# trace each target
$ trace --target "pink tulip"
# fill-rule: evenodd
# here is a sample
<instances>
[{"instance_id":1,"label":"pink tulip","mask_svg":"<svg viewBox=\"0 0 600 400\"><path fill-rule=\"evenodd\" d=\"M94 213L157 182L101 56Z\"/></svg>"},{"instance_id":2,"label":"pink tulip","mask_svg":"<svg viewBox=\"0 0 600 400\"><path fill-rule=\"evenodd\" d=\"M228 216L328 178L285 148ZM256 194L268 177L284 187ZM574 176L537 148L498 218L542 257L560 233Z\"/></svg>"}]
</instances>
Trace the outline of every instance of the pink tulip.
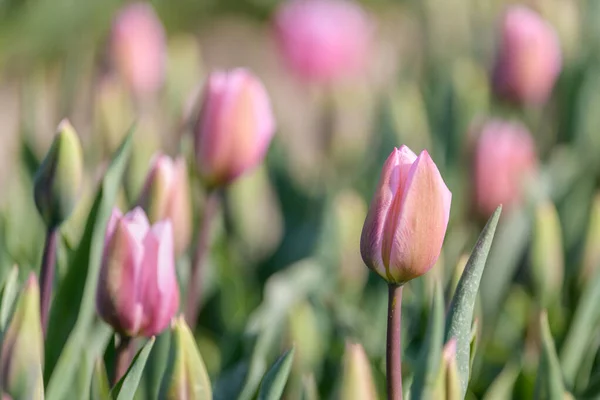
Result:
<instances>
[{"instance_id":1,"label":"pink tulip","mask_svg":"<svg viewBox=\"0 0 600 400\"><path fill-rule=\"evenodd\" d=\"M158 334L168 327L179 307L179 294L176 276L171 223L167 221L150 226L147 218L141 208L137 208L123 216L118 209L114 209L107 228L105 246L97 292L96 302L98 314L118 332L129 337L142 336L150 337Z\"/></svg>"},{"instance_id":2,"label":"pink tulip","mask_svg":"<svg viewBox=\"0 0 600 400\"><path fill-rule=\"evenodd\" d=\"M204 90L202 107L195 128L195 151L198 168L208 185L215 186L227 184L260 163L264 157L274 133L275 125L268 94L260 81L245 69L236 69L228 72L220 71L214 72L209 76Z\"/></svg>"},{"instance_id":3,"label":"pink tulip","mask_svg":"<svg viewBox=\"0 0 600 400\"><path fill-rule=\"evenodd\" d=\"M451 193L445 184L435 164L425 150L417 157L406 145L394 150L385 162L377 190L371 204L363 229L361 239L361 254L366 265L390 283L402 284L426 273L431 269L439 257L449 218L451 199Z\"/></svg>"},{"instance_id":4,"label":"pink tulip","mask_svg":"<svg viewBox=\"0 0 600 400\"><path fill-rule=\"evenodd\" d=\"M303 78L309 81L325 82L355 75L364 71L367 61L371 58L369 54L372 45L373 27L372 23L367 15L358 4L349 0L290 0L282 3L275 17L275 36L284 59L290 68Z\"/></svg>"},{"instance_id":5,"label":"pink tulip","mask_svg":"<svg viewBox=\"0 0 600 400\"><path fill-rule=\"evenodd\" d=\"M136 95L145 96L157 91L163 83L165 71L166 57L166 42L164 29L151 5L144 3L133 3L121 10L113 23L111 39L111 55L114 66L121 75L126 83Z\"/></svg>"},{"instance_id":6,"label":"pink tulip","mask_svg":"<svg viewBox=\"0 0 600 400\"><path fill-rule=\"evenodd\" d=\"M480 213L485 216L489 216L501 203L505 209L521 202L522 196L524 181L535 169L537 164L534 142L527 128L519 123L493 120L484 125L476 144L474 164L474 190L475 202Z\"/></svg>"},{"instance_id":7,"label":"pink tulip","mask_svg":"<svg viewBox=\"0 0 600 400\"><path fill-rule=\"evenodd\" d=\"M561 69L562 60L559 40L554 28L533 11L523 6L516 5L509 8L504 15L501 28L502 36L494 73L494 86L497 93L501 96L516 102L528 104L543 104L548 98Z\"/></svg>"},{"instance_id":8,"label":"pink tulip","mask_svg":"<svg viewBox=\"0 0 600 400\"><path fill-rule=\"evenodd\" d=\"M174 160L164 154L159 154L152 160L150 170L148 174L138 203L146 212L151 223L155 223L162 220L169 220L172 224L176 256L180 254L188 247L191 237L191 223L192 215L189 182L186 164L183 158L179 157Z\"/></svg>"}]
</instances>

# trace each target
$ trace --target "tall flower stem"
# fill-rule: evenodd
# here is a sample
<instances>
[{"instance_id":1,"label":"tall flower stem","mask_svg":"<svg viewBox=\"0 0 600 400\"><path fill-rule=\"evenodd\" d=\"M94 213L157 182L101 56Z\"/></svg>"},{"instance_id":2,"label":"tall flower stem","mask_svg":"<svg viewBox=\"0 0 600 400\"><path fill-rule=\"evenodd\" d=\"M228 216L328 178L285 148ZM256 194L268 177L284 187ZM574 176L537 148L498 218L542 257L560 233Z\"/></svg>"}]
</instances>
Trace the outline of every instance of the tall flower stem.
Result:
<instances>
[{"instance_id":1,"label":"tall flower stem","mask_svg":"<svg viewBox=\"0 0 600 400\"><path fill-rule=\"evenodd\" d=\"M220 194L218 190L211 190L207 195L201 223L191 267L191 272L186 296L185 319L189 327L193 330L196 325L200 306L203 272L206 256L209 245L209 240L211 225L218 207L220 199Z\"/></svg>"},{"instance_id":2,"label":"tall flower stem","mask_svg":"<svg viewBox=\"0 0 600 400\"><path fill-rule=\"evenodd\" d=\"M49 314L54 279L57 247L58 231L57 227L50 227L47 231L40 272L40 299L41 321L43 332L45 337L47 331Z\"/></svg>"},{"instance_id":3,"label":"tall flower stem","mask_svg":"<svg viewBox=\"0 0 600 400\"><path fill-rule=\"evenodd\" d=\"M389 284L388 318L387 333L386 368L388 400L402 400L402 383L401 360L401 307L403 286L394 284Z\"/></svg>"},{"instance_id":4,"label":"tall flower stem","mask_svg":"<svg viewBox=\"0 0 600 400\"><path fill-rule=\"evenodd\" d=\"M113 380L113 386L124 376L128 369L132 359L131 355L133 347L133 341L131 337L127 336L120 336L120 341L115 351L115 364Z\"/></svg>"}]
</instances>

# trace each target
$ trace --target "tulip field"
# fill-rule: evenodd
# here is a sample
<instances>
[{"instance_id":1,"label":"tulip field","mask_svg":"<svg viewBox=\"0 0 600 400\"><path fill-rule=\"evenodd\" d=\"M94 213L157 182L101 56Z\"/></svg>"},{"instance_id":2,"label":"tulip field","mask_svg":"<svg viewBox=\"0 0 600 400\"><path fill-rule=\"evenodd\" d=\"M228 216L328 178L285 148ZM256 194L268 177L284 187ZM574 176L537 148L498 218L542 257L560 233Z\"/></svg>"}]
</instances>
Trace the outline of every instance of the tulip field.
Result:
<instances>
[{"instance_id":1,"label":"tulip field","mask_svg":"<svg viewBox=\"0 0 600 400\"><path fill-rule=\"evenodd\" d=\"M600 2L593 0L479 0L229 0L225 1L9 0L0 3L0 393L2 400L319 400L600 399Z\"/></svg>"}]
</instances>

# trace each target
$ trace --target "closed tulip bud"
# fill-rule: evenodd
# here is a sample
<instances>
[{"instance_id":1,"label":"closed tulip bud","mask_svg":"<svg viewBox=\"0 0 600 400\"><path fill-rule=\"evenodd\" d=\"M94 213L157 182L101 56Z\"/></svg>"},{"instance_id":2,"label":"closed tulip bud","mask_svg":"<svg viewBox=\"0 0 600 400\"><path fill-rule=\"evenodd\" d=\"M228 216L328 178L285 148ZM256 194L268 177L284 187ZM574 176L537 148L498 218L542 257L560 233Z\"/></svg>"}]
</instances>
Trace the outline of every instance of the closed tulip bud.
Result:
<instances>
[{"instance_id":1,"label":"closed tulip bud","mask_svg":"<svg viewBox=\"0 0 600 400\"><path fill-rule=\"evenodd\" d=\"M193 400L212 399L212 391L210 382L206 368L192 334L183 317L179 317L174 322L172 329L171 345L169 357L169 364L163 378L160 398L168 400L178 400L182 399Z\"/></svg>"},{"instance_id":2,"label":"closed tulip bud","mask_svg":"<svg viewBox=\"0 0 600 400\"><path fill-rule=\"evenodd\" d=\"M552 89L561 69L562 59L559 40L554 28L533 11L521 5L516 5L507 9L502 19L501 26L501 40L493 77L495 90L501 96L515 102L527 104L541 104L545 102L551 93Z\"/></svg>"},{"instance_id":3,"label":"closed tulip bud","mask_svg":"<svg viewBox=\"0 0 600 400\"><path fill-rule=\"evenodd\" d=\"M592 280L594 276L600 268L600 193L597 193L592 202L583 253L583 260L581 268L579 272L578 283L580 287L582 287Z\"/></svg>"},{"instance_id":4,"label":"closed tulip bud","mask_svg":"<svg viewBox=\"0 0 600 400\"><path fill-rule=\"evenodd\" d=\"M308 81L326 82L356 75L364 72L373 42L374 27L372 21L358 3L346 0L294 0L282 3L275 17L275 36L285 62L298 76Z\"/></svg>"},{"instance_id":5,"label":"closed tulip bud","mask_svg":"<svg viewBox=\"0 0 600 400\"><path fill-rule=\"evenodd\" d=\"M175 250L176 255L180 255L188 247L191 236L191 204L189 182L186 164L183 158L179 157L174 160L165 155L159 154L153 160L138 203L145 211L151 224L163 220L168 220L172 222Z\"/></svg>"},{"instance_id":6,"label":"closed tulip bud","mask_svg":"<svg viewBox=\"0 0 600 400\"><path fill-rule=\"evenodd\" d=\"M533 238L530 255L531 259L531 273L536 296L542 308L549 308L560 296L563 282L564 272L564 260L561 227L559 217L555 207L551 202L545 202L537 206L535 214L535 221L533 233Z\"/></svg>"},{"instance_id":7,"label":"closed tulip bud","mask_svg":"<svg viewBox=\"0 0 600 400\"><path fill-rule=\"evenodd\" d=\"M133 3L122 9L114 21L111 36L111 55L114 66L132 92L139 96L144 96L157 91L163 83L166 64L166 42L164 29L154 10L151 5L144 3Z\"/></svg>"},{"instance_id":8,"label":"closed tulip bud","mask_svg":"<svg viewBox=\"0 0 600 400\"><path fill-rule=\"evenodd\" d=\"M423 151L418 157L405 145L399 149L395 149L385 162L377 190L373 198L363 229L361 239L361 255L366 265L389 283L402 284L428 272L436 262L440 254L449 218L451 194L444 182L435 164L427 152Z\"/></svg>"},{"instance_id":9,"label":"closed tulip bud","mask_svg":"<svg viewBox=\"0 0 600 400\"><path fill-rule=\"evenodd\" d=\"M528 178L535 173L537 166L537 160L534 141L527 129L519 123L496 120L492 120L484 125L477 140L474 157L474 200L478 210L483 216L490 216L498 206L502 204L505 210L521 203L523 199L524 187Z\"/></svg>"},{"instance_id":10,"label":"closed tulip bud","mask_svg":"<svg viewBox=\"0 0 600 400\"><path fill-rule=\"evenodd\" d=\"M350 400L354 399L359 400L374 400L378 398L372 375L370 363L364 349L360 344L347 342L345 348L343 375L342 384L341 382L342 399Z\"/></svg>"},{"instance_id":11,"label":"closed tulip bud","mask_svg":"<svg viewBox=\"0 0 600 400\"><path fill-rule=\"evenodd\" d=\"M44 347L40 313L40 296L38 284L35 275L31 274L22 293L7 331L3 339L0 361L0 386L4 394L16 399L27 399L40 400L44 398L43 376L42 371Z\"/></svg>"},{"instance_id":12,"label":"closed tulip bud","mask_svg":"<svg viewBox=\"0 0 600 400\"><path fill-rule=\"evenodd\" d=\"M260 81L249 72L243 69L237 69L228 72L220 71L214 72L209 76L204 89L202 106L195 128L195 149L197 165L201 174L209 186L225 185L260 163L268 148L275 129L275 125L268 94Z\"/></svg>"},{"instance_id":13,"label":"closed tulip bud","mask_svg":"<svg viewBox=\"0 0 600 400\"><path fill-rule=\"evenodd\" d=\"M81 146L78 136L69 122L65 119L58 126L56 135L50 149L38 170L34 179L34 197L36 206L48 228L55 228L68 218L75 207L82 184L83 176L83 159Z\"/></svg>"},{"instance_id":14,"label":"closed tulip bud","mask_svg":"<svg viewBox=\"0 0 600 400\"><path fill-rule=\"evenodd\" d=\"M142 209L138 207L123 216L118 209L113 210L107 229L103 257L97 291L96 302L98 314L120 334L131 337L140 336L150 337L158 334L168 326L179 306L179 293L175 270L172 227L170 221L161 221L151 227Z\"/></svg>"},{"instance_id":15,"label":"closed tulip bud","mask_svg":"<svg viewBox=\"0 0 600 400\"><path fill-rule=\"evenodd\" d=\"M431 388L432 392L431 398L439 399L460 399L461 389L456 360L456 338L451 338L443 348L441 361L438 374L433 388Z\"/></svg>"}]
</instances>

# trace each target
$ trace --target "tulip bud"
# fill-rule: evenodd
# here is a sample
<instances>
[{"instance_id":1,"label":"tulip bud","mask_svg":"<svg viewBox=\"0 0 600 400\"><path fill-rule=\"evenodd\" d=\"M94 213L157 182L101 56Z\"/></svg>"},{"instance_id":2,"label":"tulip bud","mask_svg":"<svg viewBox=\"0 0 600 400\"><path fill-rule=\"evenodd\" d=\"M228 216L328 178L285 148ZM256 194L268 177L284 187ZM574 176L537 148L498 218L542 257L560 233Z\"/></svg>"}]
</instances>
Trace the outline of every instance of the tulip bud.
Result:
<instances>
[{"instance_id":1,"label":"tulip bud","mask_svg":"<svg viewBox=\"0 0 600 400\"><path fill-rule=\"evenodd\" d=\"M545 102L551 93L552 89L561 69L562 59L560 45L557 35L553 27L533 11L523 6L517 5L508 8L502 19L501 26L501 40L493 77L494 88L499 95L515 102L529 104L541 104Z\"/></svg>"},{"instance_id":2,"label":"tulip bud","mask_svg":"<svg viewBox=\"0 0 600 400\"><path fill-rule=\"evenodd\" d=\"M225 185L261 162L267 150L274 132L275 126L268 94L260 81L249 72L243 69L238 69L227 72L217 71L209 76L204 90L202 107L195 128L195 147L196 159L199 170L208 185L212 186Z\"/></svg>"},{"instance_id":3,"label":"tulip bud","mask_svg":"<svg viewBox=\"0 0 600 400\"><path fill-rule=\"evenodd\" d=\"M345 0L293 0L282 3L275 17L275 32L276 40L286 64L300 77L309 81L326 82L359 74L365 70L367 61L371 59L369 53L373 44L373 25L368 16L358 3Z\"/></svg>"},{"instance_id":4,"label":"tulip bud","mask_svg":"<svg viewBox=\"0 0 600 400\"><path fill-rule=\"evenodd\" d=\"M345 349L343 375L341 387L342 394L340 398L348 400L356 399L357 400L374 400L378 398L372 375L370 363L363 347L357 343L346 342Z\"/></svg>"},{"instance_id":5,"label":"tulip bud","mask_svg":"<svg viewBox=\"0 0 600 400\"><path fill-rule=\"evenodd\" d=\"M169 365L163 379L160 398L170 400L186 399L191 400L212 399L212 391L210 381L207 373L206 368L193 336L183 317L179 317L174 322L172 329L172 335L169 359Z\"/></svg>"},{"instance_id":6,"label":"tulip bud","mask_svg":"<svg viewBox=\"0 0 600 400\"><path fill-rule=\"evenodd\" d=\"M560 221L555 206L550 202L545 202L537 206L535 214L535 221L533 235L533 240L530 253L531 261L531 273L536 296L542 308L548 308L555 301L559 298L562 288L564 272L564 260L562 238Z\"/></svg>"},{"instance_id":7,"label":"tulip bud","mask_svg":"<svg viewBox=\"0 0 600 400\"><path fill-rule=\"evenodd\" d=\"M189 244L191 236L191 202L188 175L185 161L181 156L174 160L165 155L160 154L152 160L150 171L147 176L138 204L144 209L148 216L150 223L155 223L162 220L170 220L173 228L175 252L178 256L186 249Z\"/></svg>"},{"instance_id":8,"label":"tulip bud","mask_svg":"<svg viewBox=\"0 0 600 400\"><path fill-rule=\"evenodd\" d=\"M444 182L435 164L425 150L418 157L405 145L399 149L395 149L385 162L377 190L370 205L361 236L361 253L363 260L368 267L377 273L389 283L402 284L426 273L431 269L439 257L449 218L451 194Z\"/></svg>"},{"instance_id":9,"label":"tulip bud","mask_svg":"<svg viewBox=\"0 0 600 400\"><path fill-rule=\"evenodd\" d=\"M113 64L126 83L135 94L141 96L147 95L157 91L163 83L166 63L166 42L164 29L151 5L144 3L133 3L122 9L114 21L112 28L111 41L111 55Z\"/></svg>"},{"instance_id":10,"label":"tulip bud","mask_svg":"<svg viewBox=\"0 0 600 400\"><path fill-rule=\"evenodd\" d=\"M523 196L523 188L525 181L533 175L537 167L537 161L534 142L528 130L521 123L492 120L484 125L477 140L474 158L474 200L478 210L484 216L491 215L501 203L506 210L521 203Z\"/></svg>"},{"instance_id":11,"label":"tulip bud","mask_svg":"<svg viewBox=\"0 0 600 400\"><path fill-rule=\"evenodd\" d=\"M66 118L59 124L56 135L51 147L39 168L34 179L34 197L36 206L48 228L54 228L60 225L71 213L75 207L82 183L83 167L82 149L77 134Z\"/></svg>"},{"instance_id":12,"label":"tulip bud","mask_svg":"<svg viewBox=\"0 0 600 400\"><path fill-rule=\"evenodd\" d=\"M600 267L600 194L596 194L591 207L587 231L583 253L583 261L579 275L579 285L582 286L591 281Z\"/></svg>"},{"instance_id":13,"label":"tulip bud","mask_svg":"<svg viewBox=\"0 0 600 400\"><path fill-rule=\"evenodd\" d=\"M21 295L7 331L3 339L0 361L0 386L4 394L16 399L31 399L36 400L44 398L43 376L42 371L44 347L40 313L40 294L37 279L32 272Z\"/></svg>"},{"instance_id":14,"label":"tulip bud","mask_svg":"<svg viewBox=\"0 0 600 400\"><path fill-rule=\"evenodd\" d=\"M175 270L172 227L170 221L161 221L150 227L147 217L139 207L123 216L118 209L114 209L107 227L105 245L97 290L96 303L98 314L119 333L126 336L152 336L157 335L166 328L178 309L179 303L179 293Z\"/></svg>"},{"instance_id":15,"label":"tulip bud","mask_svg":"<svg viewBox=\"0 0 600 400\"><path fill-rule=\"evenodd\" d=\"M440 399L457 400L461 398L461 386L456 361L456 339L452 338L445 345L442 352L442 358L437 378L434 386L432 389L433 392L431 398Z\"/></svg>"}]
</instances>

